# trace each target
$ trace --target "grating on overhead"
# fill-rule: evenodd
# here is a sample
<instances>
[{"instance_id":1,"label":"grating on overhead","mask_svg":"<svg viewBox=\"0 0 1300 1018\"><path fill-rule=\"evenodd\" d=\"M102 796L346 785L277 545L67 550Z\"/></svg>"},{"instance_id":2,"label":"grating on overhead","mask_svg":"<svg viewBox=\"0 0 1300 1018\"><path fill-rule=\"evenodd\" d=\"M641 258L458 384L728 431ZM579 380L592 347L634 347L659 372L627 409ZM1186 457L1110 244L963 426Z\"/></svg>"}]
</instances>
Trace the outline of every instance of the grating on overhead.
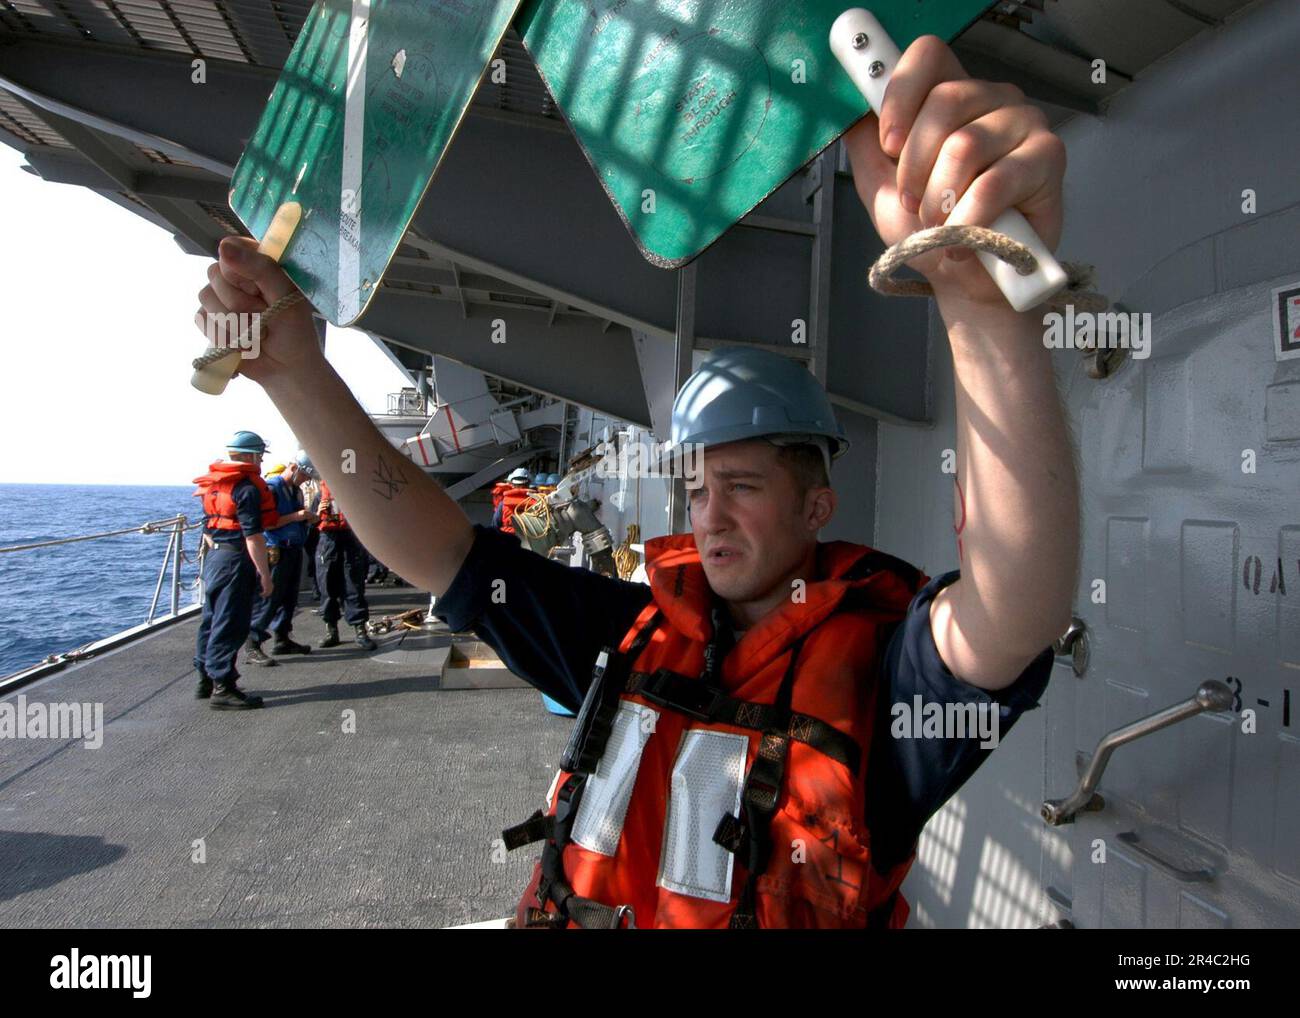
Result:
<instances>
[{"instance_id":1,"label":"grating on overhead","mask_svg":"<svg viewBox=\"0 0 1300 1018\"><path fill-rule=\"evenodd\" d=\"M310 9L309 0L0 0L0 25L16 32L69 37L102 43L165 51L280 68Z\"/></svg>"},{"instance_id":2,"label":"grating on overhead","mask_svg":"<svg viewBox=\"0 0 1300 1018\"><path fill-rule=\"evenodd\" d=\"M15 20L23 30L45 34L68 36L79 38L85 37L85 29L77 24L74 19L59 10L57 6L38 2L38 0L4 0L0 5L0 10L11 12L5 23Z\"/></svg>"},{"instance_id":3,"label":"grating on overhead","mask_svg":"<svg viewBox=\"0 0 1300 1018\"><path fill-rule=\"evenodd\" d=\"M117 196L128 202L144 209L152 215L154 211L143 201L130 192L118 190L113 192Z\"/></svg>"},{"instance_id":4,"label":"grating on overhead","mask_svg":"<svg viewBox=\"0 0 1300 1018\"><path fill-rule=\"evenodd\" d=\"M471 108L505 110L512 113L558 121L553 101L516 31L509 27L492 61L501 60L502 64L490 67L473 99ZM503 77L493 72L499 68L504 70L504 80L494 81L493 77Z\"/></svg>"},{"instance_id":5,"label":"grating on overhead","mask_svg":"<svg viewBox=\"0 0 1300 1018\"><path fill-rule=\"evenodd\" d=\"M154 149L142 146L137 146L138 151L142 153L152 162L165 165L181 167L198 168L195 164L179 158L173 157Z\"/></svg>"},{"instance_id":6,"label":"grating on overhead","mask_svg":"<svg viewBox=\"0 0 1300 1018\"><path fill-rule=\"evenodd\" d=\"M28 145L67 149L71 148L65 139L33 114L8 91L0 88L0 129L7 131Z\"/></svg>"},{"instance_id":7,"label":"grating on overhead","mask_svg":"<svg viewBox=\"0 0 1300 1018\"><path fill-rule=\"evenodd\" d=\"M247 235L242 225L227 206L207 202L199 201L198 206L213 220L225 229L228 234L235 235Z\"/></svg>"}]
</instances>

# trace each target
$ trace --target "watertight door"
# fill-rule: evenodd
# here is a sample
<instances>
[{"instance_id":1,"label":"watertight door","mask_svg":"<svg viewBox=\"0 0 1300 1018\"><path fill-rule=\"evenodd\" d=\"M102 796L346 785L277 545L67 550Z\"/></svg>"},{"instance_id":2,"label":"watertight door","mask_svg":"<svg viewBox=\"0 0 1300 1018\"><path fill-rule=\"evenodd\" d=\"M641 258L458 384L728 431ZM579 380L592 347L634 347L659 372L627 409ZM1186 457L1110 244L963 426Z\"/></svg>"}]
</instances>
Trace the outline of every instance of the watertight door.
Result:
<instances>
[{"instance_id":1,"label":"watertight door","mask_svg":"<svg viewBox=\"0 0 1300 1018\"><path fill-rule=\"evenodd\" d=\"M1070 902L1072 921L1080 928L1290 926L1300 906L1300 513L1296 497L1300 442L1300 373L1275 345L1277 290L1299 280L1276 279L1195 300L1154 317L1149 358L1130 358L1111 379L1093 380L1078 365L1069 374L1068 401L1081 452L1084 532L1078 612L1090 630L1090 665L1080 679L1058 668L1051 706L1047 780L1050 797L1065 797L1075 788L1077 755L1089 755L1103 733L1190 696L1204 679L1228 680L1238 695L1231 712L1205 713L1117 750L1101 782L1106 808L1061 829L1072 850L1071 866L1058 853L1046 852L1048 896Z\"/></svg>"}]
</instances>

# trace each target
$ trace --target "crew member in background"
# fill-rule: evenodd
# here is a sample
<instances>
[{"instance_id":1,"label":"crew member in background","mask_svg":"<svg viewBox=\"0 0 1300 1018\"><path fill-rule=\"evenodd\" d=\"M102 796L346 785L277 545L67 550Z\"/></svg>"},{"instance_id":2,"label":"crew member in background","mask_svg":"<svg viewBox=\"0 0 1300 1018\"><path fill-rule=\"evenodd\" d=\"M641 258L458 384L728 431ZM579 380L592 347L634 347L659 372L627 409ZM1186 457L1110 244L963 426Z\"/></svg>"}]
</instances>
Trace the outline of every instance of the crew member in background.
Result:
<instances>
[{"instance_id":1,"label":"crew member in background","mask_svg":"<svg viewBox=\"0 0 1300 1018\"><path fill-rule=\"evenodd\" d=\"M274 497L281 525L266 532L268 555L272 570L273 590L270 597L259 597L254 604L246 662L262 665L275 665L275 661L261 649L269 634L274 634L271 655L310 654L310 647L292 640L290 636L297 604L303 565L304 549L309 529L317 522L315 515L303 505L302 486L315 472L307 453L300 451L295 459L277 475L269 475L267 483Z\"/></svg>"},{"instance_id":2,"label":"crew member in background","mask_svg":"<svg viewBox=\"0 0 1300 1018\"><path fill-rule=\"evenodd\" d=\"M520 471L515 471L507 478L497 482L493 487L491 491L492 519L492 526L499 527L499 511L502 500L506 492L515 485L511 479Z\"/></svg>"},{"instance_id":3,"label":"crew member in background","mask_svg":"<svg viewBox=\"0 0 1300 1018\"><path fill-rule=\"evenodd\" d=\"M321 615L324 599L317 570L316 553L318 548L320 532L315 524L308 528L307 538L304 549L307 566L307 574L316 603L312 610L315 615ZM305 505L318 520L321 484L318 471L315 476L304 483L302 490Z\"/></svg>"},{"instance_id":4,"label":"crew member in background","mask_svg":"<svg viewBox=\"0 0 1300 1018\"><path fill-rule=\"evenodd\" d=\"M515 534L512 519L513 513L521 504L529 499L533 493L529 486L530 475L527 470L521 467L510 474L508 479L513 485L505 491L494 515L492 525L506 533Z\"/></svg>"},{"instance_id":5,"label":"crew member in background","mask_svg":"<svg viewBox=\"0 0 1300 1018\"><path fill-rule=\"evenodd\" d=\"M198 632L194 662L200 676L196 697L209 700L213 709L239 710L263 707L263 698L246 694L237 687L236 655L249 633L253 603L259 587L263 597L271 596L273 584L264 532L279 524L274 497L260 475L260 464L267 445L253 432L239 431L227 445L230 460L211 463L208 473L195 479L195 496L202 496L206 520L204 534L210 546L203 568L204 602Z\"/></svg>"},{"instance_id":6,"label":"crew member in background","mask_svg":"<svg viewBox=\"0 0 1300 1018\"><path fill-rule=\"evenodd\" d=\"M338 622L345 608L347 622L354 627L357 643L363 650L374 650L376 645L366 632L365 625L369 615L365 594L365 582L369 558L336 503L326 483L322 482L318 514L320 538L317 553L317 581L324 593L324 601L321 615L327 626L327 635L318 645L321 649L339 645Z\"/></svg>"}]
</instances>

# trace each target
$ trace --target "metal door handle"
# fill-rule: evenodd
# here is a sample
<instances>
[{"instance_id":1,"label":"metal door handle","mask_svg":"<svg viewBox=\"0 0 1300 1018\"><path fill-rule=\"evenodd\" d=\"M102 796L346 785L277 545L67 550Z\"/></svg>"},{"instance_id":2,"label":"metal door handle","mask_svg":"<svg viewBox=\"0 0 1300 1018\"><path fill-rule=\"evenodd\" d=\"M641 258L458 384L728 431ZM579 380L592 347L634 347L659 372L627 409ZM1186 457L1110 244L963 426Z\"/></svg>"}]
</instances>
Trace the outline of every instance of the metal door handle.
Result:
<instances>
[{"instance_id":1,"label":"metal door handle","mask_svg":"<svg viewBox=\"0 0 1300 1018\"><path fill-rule=\"evenodd\" d=\"M1111 755L1117 747L1208 710L1227 710L1233 702L1232 690L1219 680L1208 680L1200 685L1193 697L1108 733L1099 742L1079 784L1071 796L1063 800L1048 800L1043 803L1040 813L1046 824L1057 826L1072 822L1078 811L1095 811L1104 808L1104 800L1095 791Z\"/></svg>"},{"instance_id":2,"label":"metal door handle","mask_svg":"<svg viewBox=\"0 0 1300 1018\"><path fill-rule=\"evenodd\" d=\"M1118 839L1133 850L1141 854L1165 873L1177 880L1190 883L1211 882L1216 878L1218 871L1214 865L1208 864L1196 869L1191 869L1177 864L1143 842L1136 831L1128 831L1117 834Z\"/></svg>"},{"instance_id":3,"label":"metal door handle","mask_svg":"<svg viewBox=\"0 0 1300 1018\"><path fill-rule=\"evenodd\" d=\"M1072 616L1071 623L1066 632L1052 644L1052 649L1057 656L1069 655L1074 673L1081 678L1087 669L1089 658L1089 639L1086 623L1077 616Z\"/></svg>"}]
</instances>

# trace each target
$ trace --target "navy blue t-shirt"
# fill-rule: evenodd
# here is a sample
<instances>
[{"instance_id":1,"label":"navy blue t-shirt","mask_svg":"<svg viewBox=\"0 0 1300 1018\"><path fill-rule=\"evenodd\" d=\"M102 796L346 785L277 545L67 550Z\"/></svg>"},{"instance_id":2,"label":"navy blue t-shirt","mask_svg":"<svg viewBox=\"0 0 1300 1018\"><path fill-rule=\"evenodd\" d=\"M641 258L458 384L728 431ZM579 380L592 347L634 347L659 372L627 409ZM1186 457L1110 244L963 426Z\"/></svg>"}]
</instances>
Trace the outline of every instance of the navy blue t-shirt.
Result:
<instances>
[{"instance_id":1,"label":"navy blue t-shirt","mask_svg":"<svg viewBox=\"0 0 1300 1018\"><path fill-rule=\"evenodd\" d=\"M301 489L295 485L291 485L281 476L277 475L268 479L267 484L275 499L278 514L283 518L303 508ZM269 546L276 547L301 547L306 543L308 525L305 520L281 525L266 532L266 539Z\"/></svg>"},{"instance_id":2,"label":"navy blue t-shirt","mask_svg":"<svg viewBox=\"0 0 1300 1018\"><path fill-rule=\"evenodd\" d=\"M444 595L437 600L434 612L455 631L471 631L494 648L509 669L554 699L576 711L585 694L599 649L619 643L652 596L649 586L605 577L585 569L567 566L524 548L514 536L475 524L475 539L465 562ZM998 703L1000 740L1025 710L1036 707L1049 679L1054 657L1050 647L1045 649L1008 688L989 692L954 677L939 655L929 624L930 602L936 593L959 578L959 570L933 578L914 596L904 619L892 629L880 664L891 695L879 704L869 766L866 818L873 835L873 859L881 871L908 857L927 820L963 785L993 749L981 747L978 735L963 739L891 737L892 704L937 703Z\"/></svg>"},{"instance_id":3,"label":"navy blue t-shirt","mask_svg":"<svg viewBox=\"0 0 1300 1018\"><path fill-rule=\"evenodd\" d=\"M236 516L240 526L240 530L206 528L205 532L217 543L242 542L245 537L255 535L263 532L261 521L261 496L259 490L252 480L245 478L233 486L231 496L236 505Z\"/></svg>"}]
</instances>

